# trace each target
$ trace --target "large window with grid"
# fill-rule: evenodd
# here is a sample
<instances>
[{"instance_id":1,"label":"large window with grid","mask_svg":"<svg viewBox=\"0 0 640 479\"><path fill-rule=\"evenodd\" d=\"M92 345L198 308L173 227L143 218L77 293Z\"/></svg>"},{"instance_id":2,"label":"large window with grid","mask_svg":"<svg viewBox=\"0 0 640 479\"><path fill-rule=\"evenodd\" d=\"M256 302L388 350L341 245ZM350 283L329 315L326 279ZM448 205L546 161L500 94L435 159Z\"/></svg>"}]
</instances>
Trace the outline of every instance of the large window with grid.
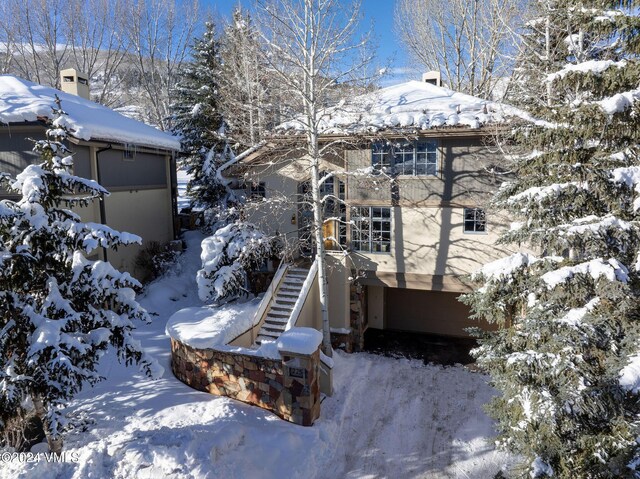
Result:
<instances>
[{"instance_id":1,"label":"large window with grid","mask_svg":"<svg viewBox=\"0 0 640 479\"><path fill-rule=\"evenodd\" d=\"M486 233L486 215L484 209L480 208L464 208L464 233Z\"/></svg>"},{"instance_id":2,"label":"large window with grid","mask_svg":"<svg viewBox=\"0 0 640 479\"><path fill-rule=\"evenodd\" d=\"M391 244L391 209L387 207L353 207L351 214L351 219L352 229L351 233L353 250L367 252L390 252Z\"/></svg>"},{"instance_id":3,"label":"large window with grid","mask_svg":"<svg viewBox=\"0 0 640 479\"><path fill-rule=\"evenodd\" d=\"M376 169L380 170L384 169L390 173L401 175L420 176L437 176L438 172L438 165L437 144L437 140L420 140L418 141L380 141L372 143L372 166Z\"/></svg>"}]
</instances>

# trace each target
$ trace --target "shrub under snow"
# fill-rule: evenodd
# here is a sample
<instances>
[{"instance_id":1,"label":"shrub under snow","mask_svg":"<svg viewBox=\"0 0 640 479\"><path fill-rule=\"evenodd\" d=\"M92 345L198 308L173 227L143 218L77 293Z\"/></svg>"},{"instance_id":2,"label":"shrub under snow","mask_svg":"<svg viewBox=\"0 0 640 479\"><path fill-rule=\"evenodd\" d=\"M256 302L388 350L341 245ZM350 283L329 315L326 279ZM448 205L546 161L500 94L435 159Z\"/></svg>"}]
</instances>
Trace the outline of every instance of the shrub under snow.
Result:
<instances>
[{"instance_id":1,"label":"shrub under snow","mask_svg":"<svg viewBox=\"0 0 640 479\"><path fill-rule=\"evenodd\" d=\"M272 247L270 239L253 224L239 221L219 229L211 236L203 240L201 257L202 263L202 269L197 272L197 280L199 296L202 301L208 301L219 302L236 298L242 293L246 291L247 272L252 268L256 268L272 255Z\"/></svg>"}]
</instances>

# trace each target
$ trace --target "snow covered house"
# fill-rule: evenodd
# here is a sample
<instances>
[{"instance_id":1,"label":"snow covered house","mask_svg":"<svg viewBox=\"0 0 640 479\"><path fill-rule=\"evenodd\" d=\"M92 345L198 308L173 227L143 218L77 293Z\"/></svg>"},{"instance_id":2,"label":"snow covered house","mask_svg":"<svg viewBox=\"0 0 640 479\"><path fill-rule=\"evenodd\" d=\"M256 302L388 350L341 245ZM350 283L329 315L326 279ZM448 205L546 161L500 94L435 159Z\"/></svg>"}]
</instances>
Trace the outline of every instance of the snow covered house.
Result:
<instances>
[{"instance_id":1,"label":"snow covered house","mask_svg":"<svg viewBox=\"0 0 640 479\"><path fill-rule=\"evenodd\" d=\"M150 241L166 242L175 239L174 221L177 191L175 172L175 154L180 148L179 139L89 100L89 89L86 77L72 69L61 71L62 91L39 85L11 75L0 75L0 171L15 175L40 158L32 151L33 144L29 139L43 139L46 129L44 121L51 116L55 95L59 96L72 128L68 146L74 153L73 174L97 181L111 193L103 202L96 202L80 211L83 220L107 224L115 229L136 234L142 237L144 244ZM115 267L135 273L134 262L140 246L128 246L117 251L101 252L102 260L106 257ZM0 191L0 198L8 198L6 192Z\"/></svg>"},{"instance_id":2,"label":"snow covered house","mask_svg":"<svg viewBox=\"0 0 640 479\"><path fill-rule=\"evenodd\" d=\"M410 81L345 101L324 112L320 145L332 153L327 155L322 168L329 176L322 186L322 194L333 195L325 203L324 237L328 252L329 315L334 340L359 348L366 328L403 330L463 337L469 335L465 329L479 324L469 319L469 309L456 299L470 288L467 277L485 263L505 255L505 249L494 242L508 220L487 209L489 200L502 181L501 157L491 146L497 128L502 128L514 109L440 87L437 81ZM304 205L304 196L309 187L309 174L303 163L303 146L295 143L301 128L295 119L282 125L282 134L264 147L245 157L229 170L247 190L247 196L254 199L255 211L249 218L290 245L309 235L310 209ZM279 335L279 323L295 323L288 315L297 314L295 325L320 327L320 315L315 287L300 302L296 296L307 291L294 283L304 281L304 274L292 267L291 274L276 275L272 306L264 311L258 338ZM316 281L312 267L306 282ZM304 254L304 240L300 248Z\"/></svg>"}]
</instances>

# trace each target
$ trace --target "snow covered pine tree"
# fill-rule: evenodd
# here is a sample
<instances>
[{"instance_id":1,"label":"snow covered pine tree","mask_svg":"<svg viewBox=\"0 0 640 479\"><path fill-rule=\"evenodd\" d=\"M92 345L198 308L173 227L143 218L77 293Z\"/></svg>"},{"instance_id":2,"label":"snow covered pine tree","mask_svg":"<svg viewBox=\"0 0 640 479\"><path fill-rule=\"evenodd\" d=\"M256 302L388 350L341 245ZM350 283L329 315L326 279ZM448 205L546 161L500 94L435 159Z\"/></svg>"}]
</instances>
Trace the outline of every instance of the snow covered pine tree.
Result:
<instances>
[{"instance_id":1,"label":"snow covered pine tree","mask_svg":"<svg viewBox=\"0 0 640 479\"><path fill-rule=\"evenodd\" d=\"M52 121L45 140L36 141L34 150L41 155L42 163L29 166L13 180L3 174L3 186L22 198L16 202L4 200L0 203L0 385L0 431L22 415L25 408L32 408L42 421L50 450L60 453L65 422L62 409L86 384L93 384L101 379L96 370L99 358L109 346L114 346L120 360L128 364L135 362L149 375L161 374L161 367L141 350L138 342L132 338L133 320L149 321L147 313L136 301L134 289L141 285L128 274L119 272L107 262L87 260L86 256L100 247L114 248L141 241L137 236L118 232L104 225L80 222L80 217L66 208L85 205L107 192L94 181L74 176L68 172L73 160L63 142L67 132L66 115L57 99Z\"/></svg>"},{"instance_id":2,"label":"snow covered pine tree","mask_svg":"<svg viewBox=\"0 0 640 479\"><path fill-rule=\"evenodd\" d=\"M199 296L202 301L211 300L216 303L236 299L246 290L247 272L258 267L273 254L272 241L254 225L246 222L238 221L217 230L214 234L202 241L202 269L197 272L197 280Z\"/></svg>"},{"instance_id":3,"label":"snow covered pine tree","mask_svg":"<svg viewBox=\"0 0 640 479\"><path fill-rule=\"evenodd\" d=\"M186 155L182 161L191 177L187 187L187 195L192 199L192 206L203 209L208 219L208 223L215 223L218 218L220 202L227 196L227 190L220 182L216 174L217 169L226 159L225 152L229 151L224 132L224 121L219 108L218 78L220 74L220 65L219 50L213 23L207 23L203 38L195 40L192 50L193 61L184 65L180 71L180 77L175 88L176 100L172 106L174 123L174 133L181 137L181 146Z\"/></svg>"},{"instance_id":4,"label":"snow covered pine tree","mask_svg":"<svg viewBox=\"0 0 640 479\"><path fill-rule=\"evenodd\" d=\"M506 210L518 220L500 240L523 247L522 252L484 266L475 278L485 284L464 299L476 316L498 324L502 329L484 335L474 353L481 367L490 372L493 384L502 393L487 408L498 423L499 443L523 460L515 475L522 478L640 478L640 191L640 63L640 29L638 2L598 1L573 2L548 0L536 2L537 18L527 23L518 89L522 93L516 100L540 120L515 127L512 139L522 153L515 159L513 180L503 184L495 199L495 208Z\"/></svg>"}]
</instances>

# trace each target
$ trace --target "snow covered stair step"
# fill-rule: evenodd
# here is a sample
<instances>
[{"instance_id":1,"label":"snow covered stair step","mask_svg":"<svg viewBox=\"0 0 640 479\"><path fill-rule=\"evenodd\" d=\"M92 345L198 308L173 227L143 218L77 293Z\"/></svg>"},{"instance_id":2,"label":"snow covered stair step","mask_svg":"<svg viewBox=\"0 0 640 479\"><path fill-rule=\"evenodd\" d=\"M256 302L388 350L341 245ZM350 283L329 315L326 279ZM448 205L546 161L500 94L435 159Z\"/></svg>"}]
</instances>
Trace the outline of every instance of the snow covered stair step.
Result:
<instances>
[{"instance_id":1,"label":"snow covered stair step","mask_svg":"<svg viewBox=\"0 0 640 479\"><path fill-rule=\"evenodd\" d=\"M290 313L293 309L293 304L288 305L286 304L282 304L275 302L271 307L271 311L281 311L288 312Z\"/></svg>"},{"instance_id":2,"label":"snow covered stair step","mask_svg":"<svg viewBox=\"0 0 640 479\"><path fill-rule=\"evenodd\" d=\"M309 268L294 267L290 267L287 271L289 273L296 273L305 274L305 275L309 272Z\"/></svg>"},{"instance_id":3,"label":"snow covered stair step","mask_svg":"<svg viewBox=\"0 0 640 479\"><path fill-rule=\"evenodd\" d=\"M280 306L287 306L292 307L295 305L297 297L298 296L293 296L288 296L284 297L278 296L275 299L275 300L274 304Z\"/></svg>"},{"instance_id":4,"label":"snow covered stair step","mask_svg":"<svg viewBox=\"0 0 640 479\"><path fill-rule=\"evenodd\" d=\"M280 294L285 294L291 296L291 295L295 295L297 299L297 297L300 293L302 288L298 287L294 287L296 288L290 286L284 285L285 286L281 286L281 289L277 292Z\"/></svg>"},{"instance_id":5,"label":"snow covered stair step","mask_svg":"<svg viewBox=\"0 0 640 479\"><path fill-rule=\"evenodd\" d=\"M261 330L260 334L267 333L275 333L280 334L285 331L286 324L278 323L280 324L265 323L261 329Z\"/></svg>"},{"instance_id":6,"label":"snow covered stair step","mask_svg":"<svg viewBox=\"0 0 640 479\"><path fill-rule=\"evenodd\" d=\"M282 324L286 325L287 321L288 323L288 318L277 317L273 317L267 316L266 320L265 318L265 323L276 324Z\"/></svg>"}]
</instances>

